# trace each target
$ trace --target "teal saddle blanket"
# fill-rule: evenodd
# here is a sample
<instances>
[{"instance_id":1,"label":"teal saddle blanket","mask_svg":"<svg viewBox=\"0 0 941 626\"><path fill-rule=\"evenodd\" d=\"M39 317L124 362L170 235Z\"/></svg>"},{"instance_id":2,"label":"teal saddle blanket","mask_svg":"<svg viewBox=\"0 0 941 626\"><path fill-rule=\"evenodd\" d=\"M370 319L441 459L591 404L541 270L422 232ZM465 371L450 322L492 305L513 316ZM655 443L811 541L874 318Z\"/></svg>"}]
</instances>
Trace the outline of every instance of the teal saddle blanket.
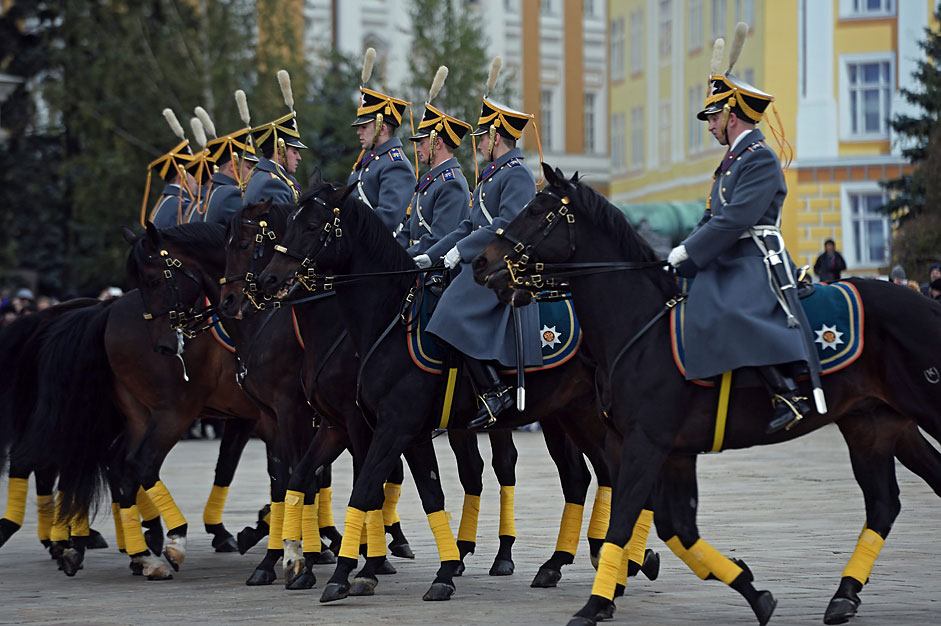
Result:
<instances>
[{"instance_id":1,"label":"teal saddle blanket","mask_svg":"<svg viewBox=\"0 0 941 626\"><path fill-rule=\"evenodd\" d=\"M851 283L839 282L829 285L815 283L813 294L800 300L808 319L820 361L823 375L845 368L859 358L863 350L864 311L859 293ZM684 324L686 305L685 301L671 311L671 342L674 360L680 372L685 375ZM703 381L696 381L702 384L713 384Z\"/></svg>"},{"instance_id":2,"label":"teal saddle blanket","mask_svg":"<svg viewBox=\"0 0 941 626\"><path fill-rule=\"evenodd\" d=\"M532 306L539 306L540 322L540 337L543 361L541 366L527 367L526 372L538 371L553 368L563 364L572 358L578 350L582 339L581 330L570 299L552 302L539 302ZM443 373L446 350L431 336L425 330L438 299L430 290L425 289L423 294L411 306L411 321L407 335L407 346L413 362L422 370L432 373ZM515 373L515 370L504 370L504 374Z\"/></svg>"}]
</instances>

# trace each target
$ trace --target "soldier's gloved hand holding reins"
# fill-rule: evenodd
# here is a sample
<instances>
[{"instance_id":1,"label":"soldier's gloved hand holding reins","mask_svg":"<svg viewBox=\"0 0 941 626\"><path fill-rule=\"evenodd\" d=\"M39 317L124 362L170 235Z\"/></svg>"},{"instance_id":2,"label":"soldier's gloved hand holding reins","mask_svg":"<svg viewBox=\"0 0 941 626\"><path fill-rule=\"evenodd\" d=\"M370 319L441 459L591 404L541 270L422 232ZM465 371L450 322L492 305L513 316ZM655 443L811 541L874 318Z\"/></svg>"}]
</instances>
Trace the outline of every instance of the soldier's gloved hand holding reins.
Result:
<instances>
[{"instance_id":1,"label":"soldier's gloved hand holding reins","mask_svg":"<svg viewBox=\"0 0 941 626\"><path fill-rule=\"evenodd\" d=\"M454 269L458 264L461 260L461 256L460 252L456 246L449 250L444 257L444 264L447 269Z\"/></svg>"},{"instance_id":2,"label":"soldier's gloved hand holding reins","mask_svg":"<svg viewBox=\"0 0 941 626\"><path fill-rule=\"evenodd\" d=\"M431 267L432 263L429 255L425 254L421 254L414 257L414 261L419 269L426 269Z\"/></svg>"},{"instance_id":3,"label":"soldier's gloved hand holding reins","mask_svg":"<svg viewBox=\"0 0 941 626\"><path fill-rule=\"evenodd\" d=\"M685 245L681 244L673 249L668 256L668 263L676 269L681 263L689 258Z\"/></svg>"}]
</instances>

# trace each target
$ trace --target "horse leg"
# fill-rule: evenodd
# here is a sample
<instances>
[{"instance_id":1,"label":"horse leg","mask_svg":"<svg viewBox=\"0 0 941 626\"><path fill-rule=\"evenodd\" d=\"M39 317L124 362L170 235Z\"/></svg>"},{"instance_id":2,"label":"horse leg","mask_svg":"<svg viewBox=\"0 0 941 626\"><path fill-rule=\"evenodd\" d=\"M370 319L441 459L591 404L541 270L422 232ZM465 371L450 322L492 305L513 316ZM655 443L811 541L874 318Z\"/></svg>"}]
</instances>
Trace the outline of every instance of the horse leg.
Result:
<instances>
[{"instance_id":1,"label":"horse leg","mask_svg":"<svg viewBox=\"0 0 941 626\"><path fill-rule=\"evenodd\" d=\"M492 453L492 465L500 486L499 549L489 572L490 576L507 576L513 574L515 567L512 557L512 548L516 537L514 500L516 479L515 468L519 456L512 439L512 430L508 429L489 431Z\"/></svg>"},{"instance_id":2,"label":"horse leg","mask_svg":"<svg viewBox=\"0 0 941 626\"><path fill-rule=\"evenodd\" d=\"M142 528L144 529L144 537L149 549L155 554L162 554L164 545L164 540L163 527L160 516L160 511L141 485L137 490L136 499L136 504L140 515Z\"/></svg>"},{"instance_id":3,"label":"horse leg","mask_svg":"<svg viewBox=\"0 0 941 626\"><path fill-rule=\"evenodd\" d=\"M58 560L58 567L70 578L83 568L84 557L90 533L88 514L87 511L70 519L70 539L69 544Z\"/></svg>"},{"instance_id":4,"label":"horse leg","mask_svg":"<svg viewBox=\"0 0 941 626\"><path fill-rule=\"evenodd\" d=\"M320 537L330 542L328 547L335 555L339 552L339 548L342 536L336 526L332 506L332 467L327 463L323 468L319 477L319 490L317 496L317 514ZM327 548L321 545L321 551Z\"/></svg>"},{"instance_id":5,"label":"horse leg","mask_svg":"<svg viewBox=\"0 0 941 626\"><path fill-rule=\"evenodd\" d=\"M238 552L238 546L234 538L223 524L223 512L228 492L243 451L255 427L255 420L245 419L230 419L225 421L221 438L213 485L203 511L203 519L206 532L212 535L212 545L216 552Z\"/></svg>"},{"instance_id":6,"label":"horse leg","mask_svg":"<svg viewBox=\"0 0 941 626\"><path fill-rule=\"evenodd\" d=\"M459 478L464 490L464 500L457 541L461 562L455 575L461 576L465 567L463 560L466 556L475 552L477 534L484 463L479 451L477 433L465 430L448 430L448 440L456 459Z\"/></svg>"},{"instance_id":7,"label":"horse leg","mask_svg":"<svg viewBox=\"0 0 941 626\"><path fill-rule=\"evenodd\" d=\"M899 434L906 426L908 421L884 405L863 417L839 420L838 425L849 447L851 463L856 480L862 490L866 509L866 523L859 537L853 554L845 568L838 588L827 608L824 618L825 624L842 624L854 616L860 603L858 594L868 580L877 557L901 508L894 459L895 437L885 435L891 427L891 418L895 418L895 428ZM879 421L879 428L874 424Z\"/></svg>"},{"instance_id":8,"label":"horse leg","mask_svg":"<svg viewBox=\"0 0 941 626\"><path fill-rule=\"evenodd\" d=\"M565 502L555 552L539 569L531 584L535 588L555 587L562 576L562 567L574 561L583 521L584 504L591 477L583 456L575 447L556 420L541 420L543 434L549 453L558 470Z\"/></svg>"},{"instance_id":9,"label":"horse leg","mask_svg":"<svg viewBox=\"0 0 941 626\"><path fill-rule=\"evenodd\" d=\"M392 555L401 558L414 559L415 556L401 528L401 523L397 510L397 506L401 493L401 488L404 477L404 469L401 459L399 457L391 474L384 485L383 521L385 528L385 532L391 539L388 547Z\"/></svg>"},{"instance_id":10,"label":"horse leg","mask_svg":"<svg viewBox=\"0 0 941 626\"><path fill-rule=\"evenodd\" d=\"M3 516L0 520L0 547L4 544L10 537L20 529L24 521L30 471L26 468L18 468L11 462L9 473L8 490L8 497L5 511ZM48 535L44 544L48 544Z\"/></svg>"},{"instance_id":11,"label":"horse leg","mask_svg":"<svg viewBox=\"0 0 941 626\"><path fill-rule=\"evenodd\" d=\"M266 553L245 584L249 586L271 585L276 579L275 566L283 554L282 534L284 509L286 467L281 457L281 451L274 441L276 437L266 437L267 449L267 464L271 487L270 521Z\"/></svg>"},{"instance_id":12,"label":"horse leg","mask_svg":"<svg viewBox=\"0 0 941 626\"><path fill-rule=\"evenodd\" d=\"M904 466L924 480L938 496L941 496L941 453L924 437L916 424L912 423L901 434L896 444L895 456Z\"/></svg>"}]
</instances>

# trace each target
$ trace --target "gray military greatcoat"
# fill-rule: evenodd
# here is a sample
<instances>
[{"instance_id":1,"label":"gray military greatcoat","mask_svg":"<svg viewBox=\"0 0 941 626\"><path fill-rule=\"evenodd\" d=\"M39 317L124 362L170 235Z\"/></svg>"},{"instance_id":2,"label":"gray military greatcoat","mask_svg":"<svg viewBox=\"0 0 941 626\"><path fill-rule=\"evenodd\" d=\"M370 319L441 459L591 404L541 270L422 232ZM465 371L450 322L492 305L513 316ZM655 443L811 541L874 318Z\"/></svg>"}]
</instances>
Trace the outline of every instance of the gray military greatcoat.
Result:
<instances>
[{"instance_id":1,"label":"gray military greatcoat","mask_svg":"<svg viewBox=\"0 0 941 626\"><path fill-rule=\"evenodd\" d=\"M163 190L161 199L151 214L150 220L158 228L167 228L178 225L186 216L193 199L185 187L177 184L167 184Z\"/></svg>"},{"instance_id":2,"label":"gray military greatcoat","mask_svg":"<svg viewBox=\"0 0 941 626\"><path fill-rule=\"evenodd\" d=\"M424 253L433 245L456 229L470 214L470 190L457 158L452 157L433 168L415 185L415 191L409 206L410 213L401 232L397 236L397 240L413 257Z\"/></svg>"},{"instance_id":3,"label":"gray military greatcoat","mask_svg":"<svg viewBox=\"0 0 941 626\"><path fill-rule=\"evenodd\" d=\"M409 201L414 191L416 182L414 170L404 150L400 138L394 137L372 150L367 150L362 156L349 177L348 184L357 186L354 193L368 206L378 214L390 232L394 233L403 222Z\"/></svg>"},{"instance_id":4,"label":"gray military greatcoat","mask_svg":"<svg viewBox=\"0 0 941 626\"><path fill-rule=\"evenodd\" d=\"M741 367L771 365L808 360L801 329L787 327L786 316L774 295L761 253L749 234L749 228L759 225L777 226L787 190L778 157L765 143L763 134L757 128L743 138L725 158L716 170L707 212L700 224L683 243L698 271L691 287L685 315L686 379L704 379ZM777 247L776 240L772 237L767 241Z\"/></svg>"},{"instance_id":5,"label":"gray military greatcoat","mask_svg":"<svg viewBox=\"0 0 941 626\"><path fill-rule=\"evenodd\" d=\"M231 218L242 206L242 192L236 180L220 172L216 172L211 178L212 186L208 195L206 211L201 217L203 221L223 225L227 225Z\"/></svg>"},{"instance_id":6,"label":"gray military greatcoat","mask_svg":"<svg viewBox=\"0 0 941 626\"><path fill-rule=\"evenodd\" d=\"M259 157L250 180L245 190L243 202L245 206L269 200L276 203L291 204L297 202L300 188L296 181L282 166L267 158Z\"/></svg>"},{"instance_id":7,"label":"gray military greatcoat","mask_svg":"<svg viewBox=\"0 0 941 626\"><path fill-rule=\"evenodd\" d=\"M428 332L473 358L481 360L495 360L506 366L517 366L515 331L511 308L499 302L494 291L475 283L471 269L465 266L444 292L428 325ZM505 228L535 195L535 179L523 160L521 150L514 148L485 169L474 192L470 216L461 223L458 228L425 251L435 263L455 245L460 251L463 263L468 263L492 241L498 228ZM525 366L537 366L542 364L538 306L534 304L521 307L524 344Z\"/></svg>"}]
</instances>

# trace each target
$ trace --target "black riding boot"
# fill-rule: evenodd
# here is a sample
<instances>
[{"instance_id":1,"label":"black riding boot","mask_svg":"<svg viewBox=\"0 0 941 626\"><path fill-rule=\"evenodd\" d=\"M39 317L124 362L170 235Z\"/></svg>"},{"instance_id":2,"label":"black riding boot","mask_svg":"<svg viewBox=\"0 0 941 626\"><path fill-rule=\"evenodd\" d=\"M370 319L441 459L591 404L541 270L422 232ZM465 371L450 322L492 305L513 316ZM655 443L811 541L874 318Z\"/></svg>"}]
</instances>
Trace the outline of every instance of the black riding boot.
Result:
<instances>
[{"instance_id":1,"label":"black riding boot","mask_svg":"<svg viewBox=\"0 0 941 626\"><path fill-rule=\"evenodd\" d=\"M465 362L469 373L480 396L482 405L475 418L468 423L468 428L473 430L491 427L496 421L496 416L505 410L514 407L514 401L508 388L501 380L496 370L493 366L473 358L465 356Z\"/></svg>"},{"instance_id":2,"label":"black riding boot","mask_svg":"<svg viewBox=\"0 0 941 626\"><path fill-rule=\"evenodd\" d=\"M766 430L766 434L772 434L784 428L789 428L798 422L810 410L806 397L800 396L797 386L793 378L785 374L782 370L783 366L763 366L758 369L767 386L772 397L773 417Z\"/></svg>"}]
</instances>

